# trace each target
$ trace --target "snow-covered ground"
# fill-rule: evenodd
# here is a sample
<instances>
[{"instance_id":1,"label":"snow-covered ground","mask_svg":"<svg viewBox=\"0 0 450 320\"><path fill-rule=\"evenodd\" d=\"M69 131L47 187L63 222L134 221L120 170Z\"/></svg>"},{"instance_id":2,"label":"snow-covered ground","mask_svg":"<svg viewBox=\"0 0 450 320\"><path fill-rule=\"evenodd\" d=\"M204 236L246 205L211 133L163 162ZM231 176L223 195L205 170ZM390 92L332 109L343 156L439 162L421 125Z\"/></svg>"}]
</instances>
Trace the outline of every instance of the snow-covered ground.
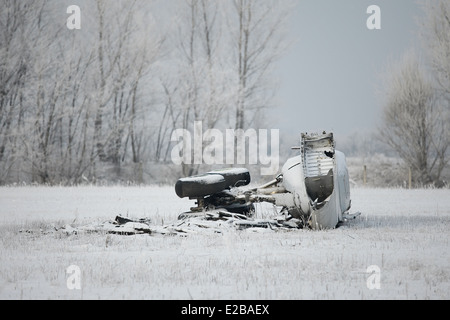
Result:
<instances>
[{"instance_id":1,"label":"snow-covered ground","mask_svg":"<svg viewBox=\"0 0 450 320\"><path fill-rule=\"evenodd\" d=\"M321 231L300 230L256 232L229 229L220 234L203 233L186 236L139 235L125 236L100 233L66 234L59 228L66 225L76 226L113 219L118 214L133 217L146 217L160 225L173 222L179 213L188 210L194 203L177 197L173 187L0 187L0 299L429 299L450 299L450 189L424 189L420 190L352 188L352 211L362 211L362 216L337 229ZM259 215L271 214L270 208L260 205Z\"/></svg>"}]
</instances>

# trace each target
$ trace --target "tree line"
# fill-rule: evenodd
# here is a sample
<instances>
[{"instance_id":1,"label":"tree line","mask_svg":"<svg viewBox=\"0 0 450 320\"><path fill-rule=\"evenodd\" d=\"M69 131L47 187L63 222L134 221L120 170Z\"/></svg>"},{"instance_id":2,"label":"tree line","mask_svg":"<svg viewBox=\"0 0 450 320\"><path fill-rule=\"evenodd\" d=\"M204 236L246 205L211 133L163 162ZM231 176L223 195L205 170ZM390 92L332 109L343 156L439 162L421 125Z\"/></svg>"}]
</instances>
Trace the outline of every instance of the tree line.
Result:
<instances>
[{"instance_id":1,"label":"tree line","mask_svg":"<svg viewBox=\"0 0 450 320\"><path fill-rule=\"evenodd\" d=\"M18 1L12 0L0 0L0 137L0 184L23 182L76 184L85 181L94 182L102 178L143 180L143 168L149 164L170 163L171 132L176 129L191 129L195 121L202 121L205 130L211 128L258 128L266 108L271 106L275 86L271 76L273 66L286 47L284 32L291 6L287 1L257 0L229 0L225 1L185 0L163 1L131 0L123 1L89 0L71 1L81 8L81 29L71 30L66 27L67 2L52 0ZM183 164L178 175L196 174L199 165Z\"/></svg>"},{"instance_id":2,"label":"tree line","mask_svg":"<svg viewBox=\"0 0 450 320\"><path fill-rule=\"evenodd\" d=\"M0 0L0 184L21 183L73 184L106 180L131 180L135 182L150 182L168 174L179 177L196 174L201 169L199 164L182 163L178 166L173 165L170 156L175 142L171 141L171 133L178 128L194 132L194 123L201 121L204 129L257 129L264 126L264 110L273 106L277 87L273 75L275 63L289 45L286 29L294 3L286 0L227 0L223 1L191 0L160 1L156 0L77 0L72 2L52 0ZM420 20L423 56L412 50L386 68L382 91L383 109L382 124L377 133L378 141L389 146L411 171L415 185L442 184L450 159L450 2L446 0L423 1L423 16ZM72 30L66 27L67 7L76 4L81 10L81 29ZM380 145L361 141L357 153L376 153L386 149ZM369 145L377 150L366 150Z\"/></svg>"}]
</instances>

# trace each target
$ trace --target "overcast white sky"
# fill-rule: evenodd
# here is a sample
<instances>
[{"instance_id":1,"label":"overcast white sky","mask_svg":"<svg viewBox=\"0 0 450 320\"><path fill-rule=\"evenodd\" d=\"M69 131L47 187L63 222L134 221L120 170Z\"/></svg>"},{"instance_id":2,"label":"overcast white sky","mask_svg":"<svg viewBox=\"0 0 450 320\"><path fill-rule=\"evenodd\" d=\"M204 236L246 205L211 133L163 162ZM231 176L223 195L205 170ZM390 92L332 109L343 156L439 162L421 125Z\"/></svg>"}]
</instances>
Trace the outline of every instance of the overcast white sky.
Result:
<instances>
[{"instance_id":1,"label":"overcast white sky","mask_svg":"<svg viewBox=\"0 0 450 320\"><path fill-rule=\"evenodd\" d=\"M373 131L381 119L382 100L377 92L381 85L380 74L385 71L389 61L397 61L409 48L420 47L419 28L417 21L422 12L419 0L300 0L292 18L290 36L297 41L279 63L278 75L280 82L278 107L269 113L271 121L269 127L281 129L281 134L299 135L299 133L325 130L334 132L336 137L344 137L359 131ZM381 10L381 30L368 30L366 22L370 15L365 12L370 5L378 5Z\"/></svg>"}]
</instances>

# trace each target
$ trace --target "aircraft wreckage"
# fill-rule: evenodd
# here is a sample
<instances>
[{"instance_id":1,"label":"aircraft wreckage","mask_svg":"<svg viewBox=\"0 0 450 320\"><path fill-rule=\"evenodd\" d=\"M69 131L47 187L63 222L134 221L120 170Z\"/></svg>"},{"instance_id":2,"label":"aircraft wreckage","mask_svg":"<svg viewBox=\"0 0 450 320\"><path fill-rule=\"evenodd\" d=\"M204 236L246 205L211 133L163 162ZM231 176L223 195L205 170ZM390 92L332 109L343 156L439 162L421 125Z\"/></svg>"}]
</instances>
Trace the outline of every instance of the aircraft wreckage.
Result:
<instances>
[{"instance_id":1,"label":"aircraft wreckage","mask_svg":"<svg viewBox=\"0 0 450 320\"><path fill-rule=\"evenodd\" d=\"M258 187L250 187L250 171L245 168L230 168L211 171L203 174L179 179L175 185L175 192L181 198L188 198L195 201L196 206L178 216L178 220L173 223L164 225L153 225L150 219L132 219L118 215L114 220L100 225L83 227L76 230L65 230L69 232L88 231L99 231L125 235L146 233L155 234L221 233L227 229L277 230L306 228L316 230L335 228L345 221L356 218L361 212L350 213L351 204L349 178L345 156L342 152L335 149L335 142L332 133L324 132L320 134L301 134L301 145L292 149L300 150L298 155L288 159L277 176L272 180ZM257 218L255 213L258 203L266 203L277 209L273 218Z\"/></svg>"},{"instance_id":2,"label":"aircraft wreckage","mask_svg":"<svg viewBox=\"0 0 450 320\"><path fill-rule=\"evenodd\" d=\"M323 229L335 228L340 222L357 217L360 213L350 214L351 205L349 179L345 156L342 152L335 149L335 142L332 133L323 132L322 134L301 134L301 147L293 147L300 150L300 154L287 160L282 168L281 173L272 180L261 186L254 188L245 188L250 182L250 172L244 168L233 168L211 171L205 174L179 179L175 186L176 194L181 198L187 197L196 201L197 206L179 216L181 220L196 216L219 214L227 216L227 213L247 216L252 216L255 209L254 203L265 202L271 203L280 208L280 214L285 215L285 221L296 219L299 228Z\"/></svg>"}]
</instances>

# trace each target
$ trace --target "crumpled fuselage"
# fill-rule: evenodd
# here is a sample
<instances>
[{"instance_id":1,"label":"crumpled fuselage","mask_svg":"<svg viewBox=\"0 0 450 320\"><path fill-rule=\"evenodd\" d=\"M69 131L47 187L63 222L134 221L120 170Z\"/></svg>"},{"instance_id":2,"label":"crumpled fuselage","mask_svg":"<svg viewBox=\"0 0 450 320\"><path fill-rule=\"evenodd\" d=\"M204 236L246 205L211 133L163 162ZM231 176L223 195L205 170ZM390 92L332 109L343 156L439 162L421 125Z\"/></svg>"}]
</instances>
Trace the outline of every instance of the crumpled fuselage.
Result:
<instances>
[{"instance_id":1,"label":"crumpled fuselage","mask_svg":"<svg viewBox=\"0 0 450 320\"><path fill-rule=\"evenodd\" d=\"M339 222L343 221L343 214L350 209L350 198L349 179L345 156L342 152L335 150L332 132L327 134L309 136L302 134L301 154L287 160L282 169L279 184L286 190L285 194L281 193L273 195L276 201L276 205L284 206L292 216L304 220L312 229L334 228Z\"/></svg>"}]
</instances>

